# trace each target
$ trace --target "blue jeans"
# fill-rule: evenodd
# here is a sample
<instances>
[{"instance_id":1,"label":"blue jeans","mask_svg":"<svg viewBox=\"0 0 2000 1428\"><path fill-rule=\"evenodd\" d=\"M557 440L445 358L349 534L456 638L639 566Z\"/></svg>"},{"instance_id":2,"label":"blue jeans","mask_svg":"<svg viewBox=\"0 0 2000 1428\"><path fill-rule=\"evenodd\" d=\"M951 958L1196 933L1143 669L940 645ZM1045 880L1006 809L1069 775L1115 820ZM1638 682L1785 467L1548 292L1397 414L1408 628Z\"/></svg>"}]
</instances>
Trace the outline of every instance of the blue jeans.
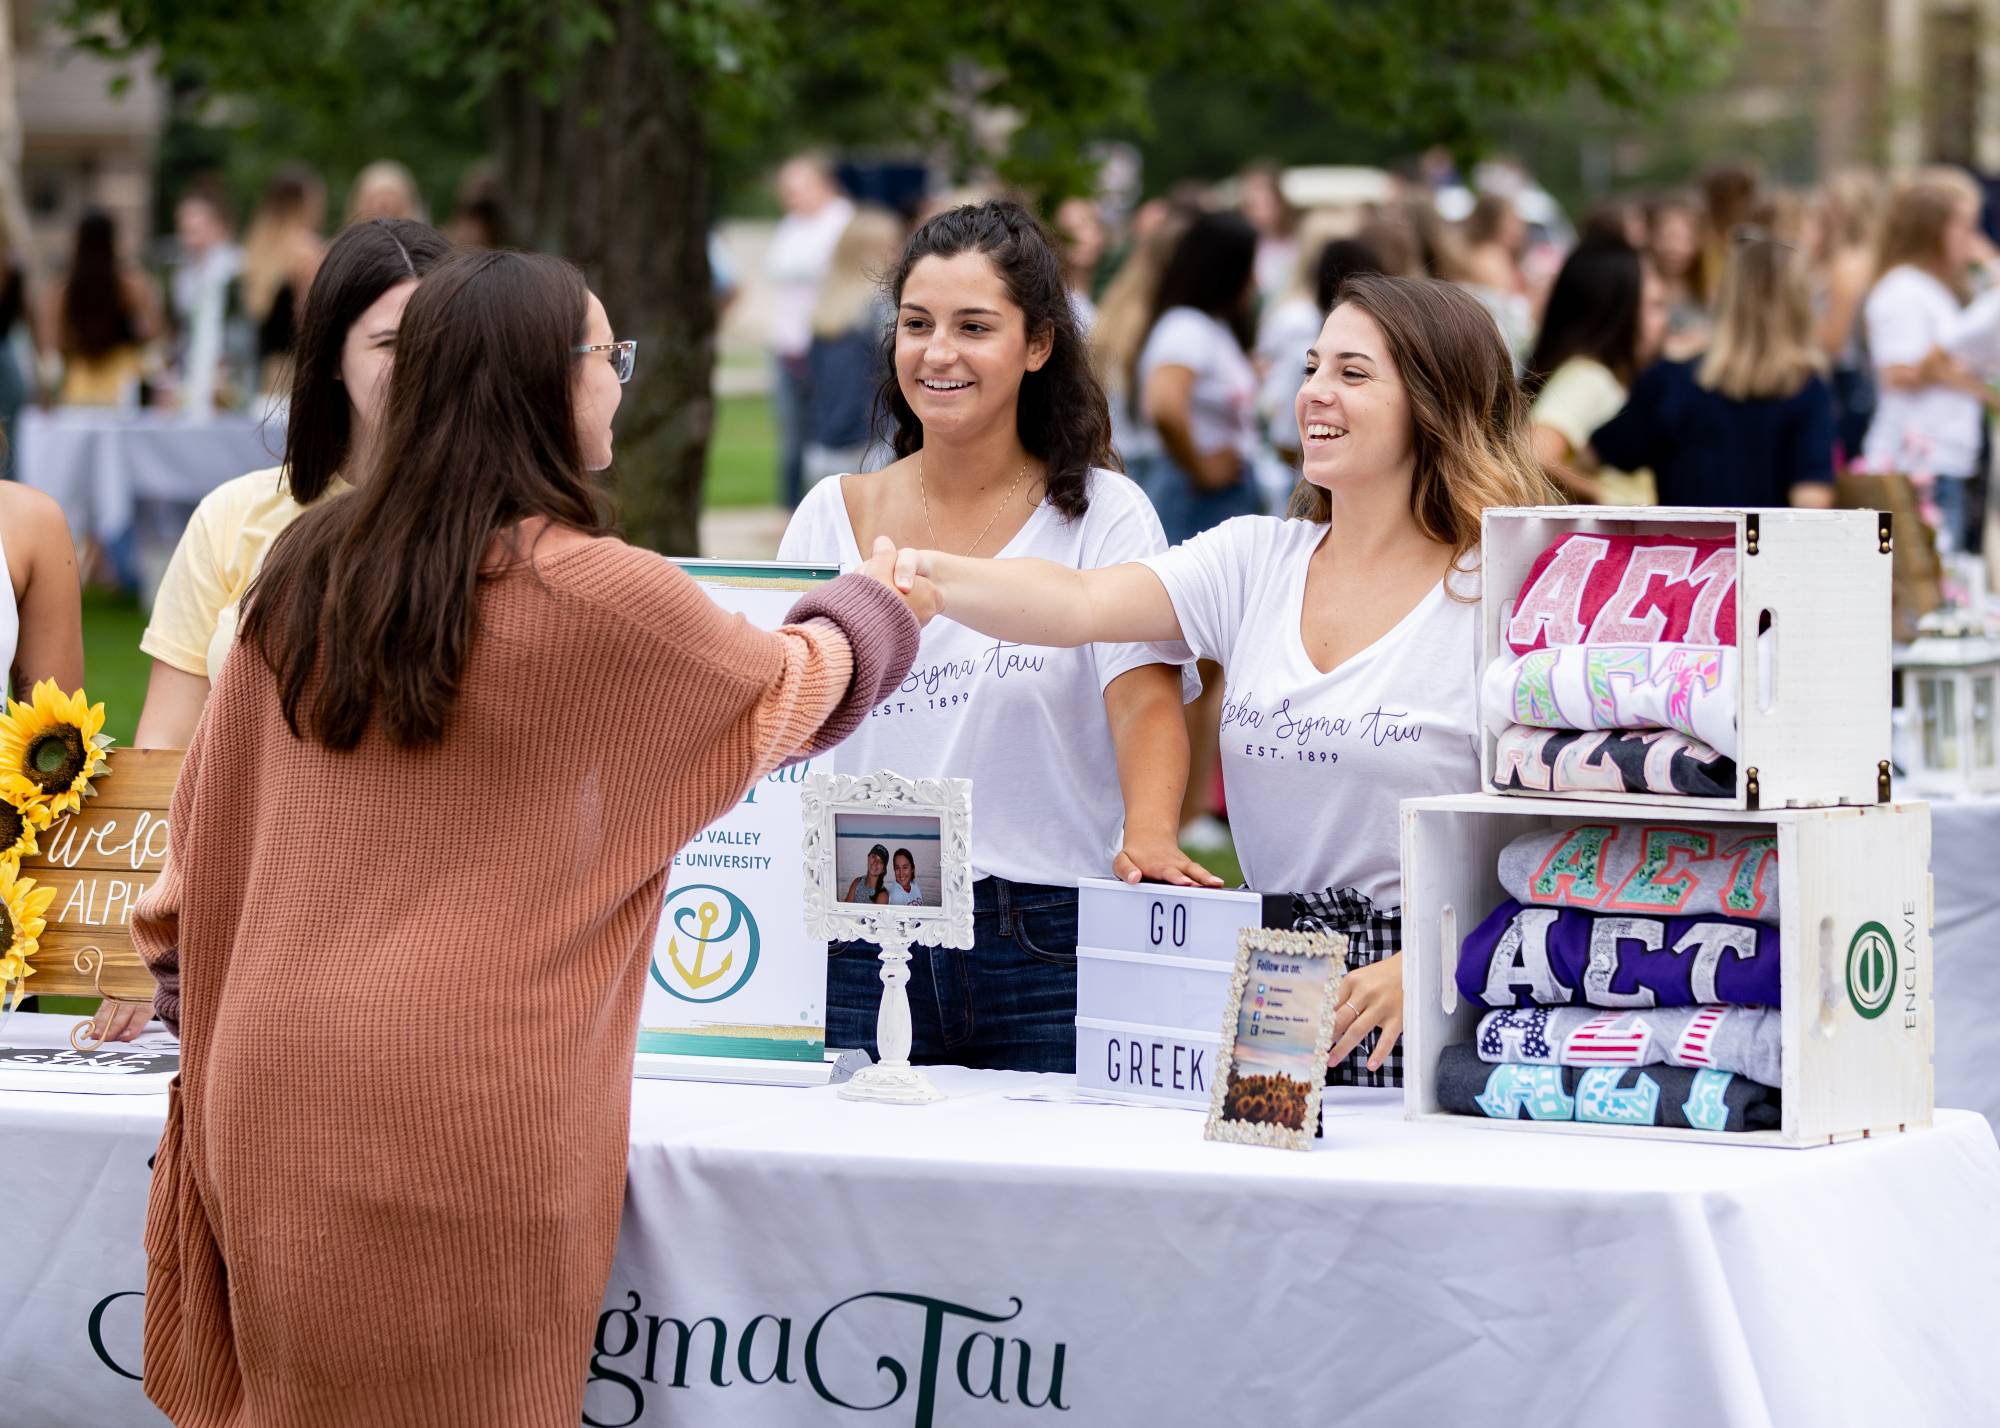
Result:
<instances>
[{"instance_id":1,"label":"blue jeans","mask_svg":"<svg viewBox=\"0 0 2000 1428\"><path fill-rule=\"evenodd\" d=\"M808 395L807 369L804 357L790 358L773 356L772 412L777 432L779 452L778 488L779 498L787 510L795 509L802 499L804 491L803 463L805 408Z\"/></svg>"},{"instance_id":2,"label":"blue jeans","mask_svg":"<svg viewBox=\"0 0 2000 1428\"><path fill-rule=\"evenodd\" d=\"M916 1064L954 1064L985 1069L1073 1072L1075 1068L1077 889L1027 884L989 877L974 883L975 945L970 951L919 946L912 949L908 990L913 1028L911 1061ZM875 1033L882 990L876 946L860 942L837 942L829 945L827 1046L837 1048L862 1047L878 1057Z\"/></svg>"},{"instance_id":3,"label":"blue jeans","mask_svg":"<svg viewBox=\"0 0 2000 1428\"><path fill-rule=\"evenodd\" d=\"M1973 511L1973 481L1971 477L1952 477L1940 476L1934 479L1933 498L1938 508L1942 532L1948 536L1951 552L1962 553L1972 549L1972 533L1979 514Z\"/></svg>"},{"instance_id":4,"label":"blue jeans","mask_svg":"<svg viewBox=\"0 0 2000 1428\"><path fill-rule=\"evenodd\" d=\"M1129 473L1151 500L1160 519L1169 545L1177 545L1236 516L1263 512L1262 496L1247 463L1236 484L1224 491L1200 491L1176 463L1162 452L1138 459Z\"/></svg>"}]
</instances>

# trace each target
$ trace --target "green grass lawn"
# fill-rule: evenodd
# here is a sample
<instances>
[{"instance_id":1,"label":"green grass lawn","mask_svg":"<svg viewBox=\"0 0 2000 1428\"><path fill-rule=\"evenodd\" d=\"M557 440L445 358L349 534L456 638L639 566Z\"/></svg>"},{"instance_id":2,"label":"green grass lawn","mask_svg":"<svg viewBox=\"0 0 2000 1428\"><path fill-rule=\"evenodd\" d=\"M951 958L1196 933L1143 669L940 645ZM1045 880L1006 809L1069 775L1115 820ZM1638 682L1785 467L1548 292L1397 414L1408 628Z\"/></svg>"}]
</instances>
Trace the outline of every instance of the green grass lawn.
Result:
<instances>
[{"instance_id":1,"label":"green grass lawn","mask_svg":"<svg viewBox=\"0 0 2000 1428\"><path fill-rule=\"evenodd\" d=\"M1184 849L1194 860L1222 879L1225 887L1234 888L1243 882L1240 863L1232 846L1218 849L1201 850L1193 849Z\"/></svg>"},{"instance_id":2,"label":"green grass lawn","mask_svg":"<svg viewBox=\"0 0 2000 1428\"><path fill-rule=\"evenodd\" d=\"M92 588L84 592L84 623L87 690L92 701L106 705L106 733L120 745L131 744L150 675L150 660L138 648L146 620L136 600L130 596Z\"/></svg>"},{"instance_id":3,"label":"green grass lawn","mask_svg":"<svg viewBox=\"0 0 2000 1428\"><path fill-rule=\"evenodd\" d=\"M716 423L709 449L704 504L710 508L761 507L778 503L778 442L770 400L760 396L730 396L716 400Z\"/></svg>"}]
</instances>

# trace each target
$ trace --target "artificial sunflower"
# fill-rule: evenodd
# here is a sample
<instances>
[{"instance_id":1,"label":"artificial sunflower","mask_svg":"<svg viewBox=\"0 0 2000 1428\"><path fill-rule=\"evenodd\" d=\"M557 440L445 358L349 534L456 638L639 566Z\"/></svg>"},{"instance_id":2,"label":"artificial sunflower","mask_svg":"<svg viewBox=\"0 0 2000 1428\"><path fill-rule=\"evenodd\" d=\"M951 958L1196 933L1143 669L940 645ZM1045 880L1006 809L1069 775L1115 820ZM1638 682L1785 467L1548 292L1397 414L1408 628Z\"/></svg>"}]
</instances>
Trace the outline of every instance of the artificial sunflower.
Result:
<instances>
[{"instance_id":1,"label":"artificial sunflower","mask_svg":"<svg viewBox=\"0 0 2000 1428\"><path fill-rule=\"evenodd\" d=\"M48 805L40 800L27 801L27 807L17 807L13 801L0 797L0 862L17 866L23 858L34 856L38 851L38 833L49 825L51 817Z\"/></svg>"},{"instance_id":2,"label":"artificial sunflower","mask_svg":"<svg viewBox=\"0 0 2000 1428\"><path fill-rule=\"evenodd\" d=\"M77 810L89 790L90 780L105 761L109 739L101 734L105 718L104 704L89 705L82 690L65 697L54 680L43 680L34 687L31 704L9 700L7 716L0 720L0 796L20 808L43 804L51 818Z\"/></svg>"},{"instance_id":3,"label":"artificial sunflower","mask_svg":"<svg viewBox=\"0 0 2000 1428\"><path fill-rule=\"evenodd\" d=\"M12 1010L24 993L24 981L34 970L30 963L39 950L39 940L46 926L44 915L57 890L52 887L38 887L32 879L19 877L13 862L0 863L0 994L6 997L6 1010Z\"/></svg>"}]
</instances>

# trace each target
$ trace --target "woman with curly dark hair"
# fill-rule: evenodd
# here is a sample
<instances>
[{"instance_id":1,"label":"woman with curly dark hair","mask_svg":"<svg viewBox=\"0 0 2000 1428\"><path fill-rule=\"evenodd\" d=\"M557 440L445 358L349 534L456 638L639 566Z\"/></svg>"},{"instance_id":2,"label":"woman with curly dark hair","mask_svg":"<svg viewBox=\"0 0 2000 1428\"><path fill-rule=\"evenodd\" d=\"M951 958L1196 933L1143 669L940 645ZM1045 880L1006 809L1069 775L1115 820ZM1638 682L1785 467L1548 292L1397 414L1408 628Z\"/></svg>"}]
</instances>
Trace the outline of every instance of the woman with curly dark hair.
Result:
<instances>
[{"instance_id":1,"label":"woman with curly dark hair","mask_svg":"<svg viewBox=\"0 0 2000 1428\"><path fill-rule=\"evenodd\" d=\"M974 851L976 944L969 952L920 947L910 969L915 1061L1032 1070L1073 1070L1077 878L1113 868L1120 877L1212 884L1217 880L1180 854L1175 831L1187 766L1180 671L1140 644L1060 650L997 642L942 618L931 622L911 676L827 762L840 771L973 778L980 835ZM880 471L825 480L808 492L780 545L781 560L855 566L884 534L898 544L982 555L1031 555L1079 570L1136 559L1166 548L1161 525L1141 491L1113 467L1108 405L1077 329L1061 260L1039 222L1018 203L994 202L946 210L917 229L885 282L895 325L883 340L880 437L898 459ZM872 1047L881 987L872 946L833 944L826 1023L830 1045Z\"/></svg>"}]
</instances>

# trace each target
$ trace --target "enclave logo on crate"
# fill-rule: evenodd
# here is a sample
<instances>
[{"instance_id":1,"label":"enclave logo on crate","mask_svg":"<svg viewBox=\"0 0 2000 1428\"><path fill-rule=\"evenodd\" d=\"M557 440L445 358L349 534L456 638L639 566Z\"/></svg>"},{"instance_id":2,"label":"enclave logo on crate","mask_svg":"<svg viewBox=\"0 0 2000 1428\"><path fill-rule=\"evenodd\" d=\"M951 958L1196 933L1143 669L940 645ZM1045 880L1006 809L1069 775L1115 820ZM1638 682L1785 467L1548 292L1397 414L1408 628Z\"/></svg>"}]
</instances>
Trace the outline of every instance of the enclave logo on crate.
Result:
<instances>
[{"instance_id":1,"label":"enclave logo on crate","mask_svg":"<svg viewBox=\"0 0 2000 1428\"><path fill-rule=\"evenodd\" d=\"M1854 1010L1865 1019L1877 1019L1887 1009L1895 994L1898 983L1898 959L1896 946L1887 929L1879 922L1869 921L1860 927L1851 939L1847 962L1847 988Z\"/></svg>"},{"instance_id":2,"label":"enclave logo on crate","mask_svg":"<svg viewBox=\"0 0 2000 1428\"><path fill-rule=\"evenodd\" d=\"M645 1387L657 1387L671 1353L669 1388L796 1385L802 1369L806 1385L819 1401L858 1413L875 1413L901 1403L912 1388L907 1349L842 1355L836 1363L822 1358L821 1332L849 1306L877 1300L921 1309L922 1338L916 1354L912 1428L935 1428L941 1393L955 1387L967 1397L1038 1410L1070 1411L1062 1396L1067 1345L1057 1342L1043 1360L1030 1342L972 1328L950 1353L946 1343L947 1319L994 1325L1011 1323L1023 1313L1023 1300L1010 1296L1008 1313L994 1313L930 1296L877 1290L852 1296L824 1311L806 1332L801 1353L794 1355L792 1317L759 1313L734 1330L733 1379L730 1326L714 1315L687 1320L644 1313L639 1293L626 1290L624 1306L605 1310L600 1317L583 1424L588 1428L629 1428L647 1414ZM688 1376L698 1336L706 1340L706 1376L697 1359L693 1383ZM887 1378L867 1392L852 1385L867 1374Z\"/></svg>"}]
</instances>

